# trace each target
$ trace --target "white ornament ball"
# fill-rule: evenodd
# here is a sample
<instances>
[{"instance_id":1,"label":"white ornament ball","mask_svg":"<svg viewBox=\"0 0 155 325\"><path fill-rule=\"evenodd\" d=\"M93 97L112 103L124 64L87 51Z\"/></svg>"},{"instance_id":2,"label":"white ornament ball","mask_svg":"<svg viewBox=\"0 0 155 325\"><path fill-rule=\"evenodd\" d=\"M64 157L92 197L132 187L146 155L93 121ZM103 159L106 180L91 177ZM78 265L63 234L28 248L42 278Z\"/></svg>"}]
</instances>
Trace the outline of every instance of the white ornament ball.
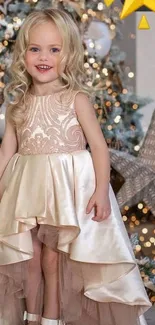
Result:
<instances>
[{"instance_id":1,"label":"white ornament ball","mask_svg":"<svg viewBox=\"0 0 155 325\"><path fill-rule=\"evenodd\" d=\"M101 59L102 59L109 53L111 46L112 42L109 28L108 27L105 23L98 21L92 21L89 26L87 31L84 35L84 41L86 45L89 55L95 56L95 55Z\"/></svg>"}]
</instances>

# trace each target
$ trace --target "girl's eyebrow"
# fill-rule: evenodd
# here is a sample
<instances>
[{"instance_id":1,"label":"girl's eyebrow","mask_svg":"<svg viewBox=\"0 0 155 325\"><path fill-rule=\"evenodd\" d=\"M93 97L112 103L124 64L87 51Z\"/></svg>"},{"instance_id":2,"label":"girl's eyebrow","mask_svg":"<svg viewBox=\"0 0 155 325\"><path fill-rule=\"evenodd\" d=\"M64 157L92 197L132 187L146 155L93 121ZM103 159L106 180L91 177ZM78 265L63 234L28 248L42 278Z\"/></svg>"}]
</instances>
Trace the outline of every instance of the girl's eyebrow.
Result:
<instances>
[{"instance_id":1,"label":"girl's eyebrow","mask_svg":"<svg viewBox=\"0 0 155 325\"><path fill-rule=\"evenodd\" d=\"M61 47L61 45L59 44L49 44L49 46L57 46ZM41 45L33 43L30 43L29 46L35 45L36 46L41 46Z\"/></svg>"}]
</instances>

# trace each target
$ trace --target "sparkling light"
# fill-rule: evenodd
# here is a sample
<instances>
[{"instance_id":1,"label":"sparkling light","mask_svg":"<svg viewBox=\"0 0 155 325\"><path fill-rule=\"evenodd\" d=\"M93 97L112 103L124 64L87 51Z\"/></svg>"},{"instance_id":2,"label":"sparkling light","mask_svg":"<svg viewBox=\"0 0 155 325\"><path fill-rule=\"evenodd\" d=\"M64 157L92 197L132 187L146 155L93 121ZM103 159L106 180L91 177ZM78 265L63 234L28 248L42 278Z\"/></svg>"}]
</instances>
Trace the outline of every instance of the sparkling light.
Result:
<instances>
[{"instance_id":1,"label":"sparkling light","mask_svg":"<svg viewBox=\"0 0 155 325\"><path fill-rule=\"evenodd\" d=\"M141 203L138 204L138 209L143 209L143 204Z\"/></svg>"},{"instance_id":2,"label":"sparkling light","mask_svg":"<svg viewBox=\"0 0 155 325\"><path fill-rule=\"evenodd\" d=\"M95 46L96 45L92 42L90 42L89 45L90 48L94 48Z\"/></svg>"},{"instance_id":3,"label":"sparkling light","mask_svg":"<svg viewBox=\"0 0 155 325\"><path fill-rule=\"evenodd\" d=\"M110 27L111 30L115 30L116 26L113 24L111 24Z\"/></svg>"},{"instance_id":4,"label":"sparkling light","mask_svg":"<svg viewBox=\"0 0 155 325\"><path fill-rule=\"evenodd\" d=\"M84 66L86 69L90 67L88 62L84 63Z\"/></svg>"},{"instance_id":5,"label":"sparkling light","mask_svg":"<svg viewBox=\"0 0 155 325\"><path fill-rule=\"evenodd\" d=\"M141 246L140 245L136 245L136 250L138 253L141 249Z\"/></svg>"},{"instance_id":6,"label":"sparkling light","mask_svg":"<svg viewBox=\"0 0 155 325\"><path fill-rule=\"evenodd\" d=\"M103 68L105 69L102 69L102 71L106 76L108 73L108 72L107 68Z\"/></svg>"},{"instance_id":7,"label":"sparkling light","mask_svg":"<svg viewBox=\"0 0 155 325\"><path fill-rule=\"evenodd\" d=\"M90 81L88 81L87 84L90 88L92 86L92 82Z\"/></svg>"},{"instance_id":8,"label":"sparkling light","mask_svg":"<svg viewBox=\"0 0 155 325\"><path fill-rule=\"evenodd\" d=\"M0 119L3 120L5 119L5 116L2 112L0 115Z\"/></svg>"},{"instance_id":9,"label":"sparkling light","mask_svg":"<svg viewBox=\"0 0 155 325\"><path fill-rule=\"evenodd\" d=\"M137 106L139 105L135 104L131 107L135 110L139 107Z\"/></svg>"},{"instance_id":10,"label":"sparkling light","mask_svg":"<svg viewBox=\"0 0 155 325\"><path fill-rule=\"evenodd\" d=\"M120 102L117 101L114 105L115 107L119 107L120 106Z\"/></svg>"},{"instance_id":11,"label":"sparkling light","mask_svg":"<svg viewBox=\"0 0 155 325\"><path fill-rule=\"evenodd\" d=\"M121 119L121 116L119 115L117 116L116 117L114 120L115 123L119 123Z\"/></svg>"},{"instance_id":12,"label":"sparkling light","mask_svg":"<svg viewBox=\"0 0 155 325\"><path fill-rule=\"evenodd\" d=\"M143 228L142 231L143 235L144 234L148 233L148 229L147 228Z\"/></svg>"},{"instance_id":13,"label":"sparkling light","mask_svg":"<svg viewBox=\"0 0 155 325\"><path fill-rule=\"evenodd\" d=\"M103 10L104 6L102 2L99 2L97 7L99 11L100 10Z\"/></svg>"},{"instance_id":14,"label":"sparkling light","mask_svg":"<svg viewBox=\"0 0 155 325\"><path fill-rule=\"evenodd\" d=\"M90 58L89 61L92 65L95 61L95 59L94 58Z\"/></svg>"},{"instance_id":15,"label":"sparkling light","mask_svg":"<svg viewBox=\"0 0 155 325\"><path fill-rule=\"evenodd\" d=\"M137 144L134 148L135 151L139 151L140 150L140 146L138 145Z\"/></svg>"},{"instance_id":16,"label":"sparkling light","mask_svg":"<svg viewBox=\"0 0 155 325\"><path fill-rule=\"evenodd\" d=\"M108 130L112 130L112 125L108 125L107 128Z\"/></svg>"},{"instance_id":17,"label":"sparkling light","mask_svg":"<svg viewBox=\"0 0 155 325\"><path fill-rule=\"evenodd\" d=\"M99 79L100 77L100 75L98 74L96 74L96 79Z\"/></svg>"},{"instance_id":18,"label":"sparkling light","mask_svg":"<svg viewBox=\"0 0 155 325\"><path fill-rule=\"evenodd\" d=\"M133 78L134 77L134 73L133 72L129 72L128 75L129 78Z\"/></svg>"}]
</instances>

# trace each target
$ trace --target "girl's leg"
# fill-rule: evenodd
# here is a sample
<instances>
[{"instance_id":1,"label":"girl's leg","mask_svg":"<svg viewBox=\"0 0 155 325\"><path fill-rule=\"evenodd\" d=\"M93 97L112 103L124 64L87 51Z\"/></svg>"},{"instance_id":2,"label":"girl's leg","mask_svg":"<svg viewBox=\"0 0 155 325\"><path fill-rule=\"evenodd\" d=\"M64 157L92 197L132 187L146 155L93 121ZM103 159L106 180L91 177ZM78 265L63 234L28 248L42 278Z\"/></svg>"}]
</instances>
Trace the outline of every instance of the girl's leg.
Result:
<instances>
[{"instance_id":1,"label":"girl's leg","mask_svg":"<svg viewBox=\"0 0 155 325\"><path fill-rule=\"evenodd\" d=\"M42 268L44 275L45 284L44 295L44 308L43 317L49 319L59 319L59 309L58 288L58 253L52 250L44 245L42 252Z\"/></svg>"},{"instance_id":2,"label":"girl's leg","mask_svg":"<svg viewBox=\"0 0 155 325\"><path fill-rule=\"evenodd\" d=\"M32 237L34 253L34 257L29 261L28 276L26 287L27 294L26 301L27 312L31 314L40 314L41 310L40 309L40 301L39 303L40 295L39 293L41 286L42 273L41 266L41 255L42 245L40 241L38 240L37 235L37 231L32 231ZM38 325L41 323L37 321L29 321L28 324L31 325Z\"/></svg>"}]
</instances>

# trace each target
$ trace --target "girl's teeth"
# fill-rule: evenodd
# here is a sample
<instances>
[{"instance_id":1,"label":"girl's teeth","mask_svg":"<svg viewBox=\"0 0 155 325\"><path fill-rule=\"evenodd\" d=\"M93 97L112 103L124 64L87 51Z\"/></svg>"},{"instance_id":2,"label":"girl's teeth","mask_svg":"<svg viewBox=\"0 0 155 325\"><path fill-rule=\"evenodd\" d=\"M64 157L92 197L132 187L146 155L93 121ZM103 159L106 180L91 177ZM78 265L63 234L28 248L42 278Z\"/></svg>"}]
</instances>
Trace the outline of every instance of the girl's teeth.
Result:
<instances>
[{"instance_id":1,"label":"girl's teeth","mask_svg":"<svg viewBox=\"0 0 155 325\"><path fill-rule=\"evenodd\" d=\"M48 66L36 66L40 69L50 69L52 67Z\"/></svg>"}]
</instances>

